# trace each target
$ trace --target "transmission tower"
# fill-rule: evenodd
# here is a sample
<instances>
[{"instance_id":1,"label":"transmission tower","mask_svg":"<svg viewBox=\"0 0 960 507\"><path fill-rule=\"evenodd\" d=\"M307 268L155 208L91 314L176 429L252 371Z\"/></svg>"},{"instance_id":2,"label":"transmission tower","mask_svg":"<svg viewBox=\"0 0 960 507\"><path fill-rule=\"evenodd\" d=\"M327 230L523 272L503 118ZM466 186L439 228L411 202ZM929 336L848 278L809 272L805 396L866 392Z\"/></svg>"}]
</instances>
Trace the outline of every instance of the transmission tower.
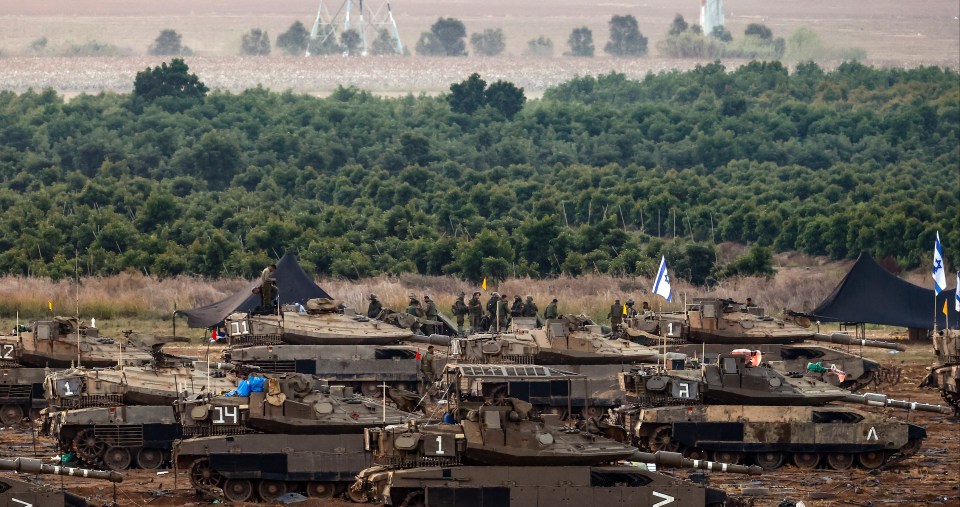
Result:
<instances>
[{"instance_id":1,"label":"transmission tower","mask_svg":"<svg viewBox=\"0 0 960 507\"><path fill-rule=\"evenodd\" d=\"M369 52L369 44L376 40L382 30L386 30L390 37L392 46L396 54L403 55L403 48L396 21L393 16L389 0L375 2L360 0L342 0L336 11L331 11L328 7L328 1L320 0L315 20L310 33L310 41L305 56L310 56L312 49L327 47L338 42L339 35L348 30L354 29L360 37L360 49L361 55L366 56ZM370 4L374 4L374 9L370 8Z\"/></svg>"}]
</instances>

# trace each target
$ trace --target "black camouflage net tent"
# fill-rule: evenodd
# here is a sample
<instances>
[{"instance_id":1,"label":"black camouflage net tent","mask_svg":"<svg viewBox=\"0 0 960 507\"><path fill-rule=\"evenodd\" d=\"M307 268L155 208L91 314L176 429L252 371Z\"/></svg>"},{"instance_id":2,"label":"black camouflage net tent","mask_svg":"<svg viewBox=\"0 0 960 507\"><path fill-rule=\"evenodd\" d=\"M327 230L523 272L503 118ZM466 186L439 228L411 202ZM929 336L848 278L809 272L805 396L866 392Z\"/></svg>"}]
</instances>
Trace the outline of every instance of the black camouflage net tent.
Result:
<instances>
[{"instance_id":1,"label":"black camouflage net tent","mask_svg":"<svg viewBox=\"0 0 960 507\"><path fill-rule=\"evenodd\" d=\"M935 311L938 329L944 329L948 319L951 330L960 328L960 315L955 309L954 302L956 288L943 290L934 301L934 291L912 284L887 271L869 253L861 253L852 268L831 294L820 303L809 315L821 322L844 322L886 325L920 329L932 329ZM945 301L948 307L948 318L942 313ZM952 280L953 276L947 276L948 285Z\"/></svg>"},{"instance_id":2,"label":"black camouflage net tent","mask_svg":"<svg viewBox=\"0 0 960 507\"><path fill-rule=\"evenodd\" d=\"M259 279L251 282L238 292L220 301L208 305L187 310L181 310L176 313L187 317L189 327L196 328L210 328L221 322L232 312L251 312L260 305L260 296L251 292L254 288L260 285ZM332 299L330 295L315 283L302 269L293 253L287 252L277 263L277 269L274 275L277 281L280 304L304 303L310 298L325 298Z\"/></svg>"}]
</instances>

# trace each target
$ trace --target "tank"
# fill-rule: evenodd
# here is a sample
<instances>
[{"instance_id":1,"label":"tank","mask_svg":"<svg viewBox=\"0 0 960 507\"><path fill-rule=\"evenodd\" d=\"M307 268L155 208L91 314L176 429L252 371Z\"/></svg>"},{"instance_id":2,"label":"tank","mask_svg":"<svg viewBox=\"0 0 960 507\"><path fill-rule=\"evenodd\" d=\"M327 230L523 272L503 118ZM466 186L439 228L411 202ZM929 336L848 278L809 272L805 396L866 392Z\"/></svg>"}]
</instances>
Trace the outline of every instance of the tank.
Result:
<instances>
[{"instance_id":1,"label":"tank","mask_svg":"<svg viewBox=\"0 0 960 507\"><path fill-rule=\"evenodd\" d=\"M646 313L634 318L624 319L624 335L634 341L645 344L653 344L669 351L696 357L705 362L714 361L719 354L738 348L758 349L765 357L776 357L787 371L804 371L807 363L815 362L846 373L842 382L835 377L820 377L846 389L857 390L872 383L878 386L883 380L894 384L899 378L899 370L881 365L854 352L820 344L828 344L880 348L902 351L906 349L902 344L873 340L863 340L842 333L822 334L808 328L810 324L801 314L791 313L791 320L780 320L767 315L762 307L749 307L730 299L708 298L696 298L683 313ZM795 322L802 322L806 327Z\"/></svg>"},{"instance_id":2,"label":"tank","mask_svg":"<svg viewBox=\"0 0 960 507\"><path fill-rule=\"evenodd\" d=\"M942 398L953 407L956 414L960 415L960 331L954 330L946 330L934 333L933 342L935 359L928 376L921 385L939 389Z\"/></svg>"},{"instance_id":3,"label":"tank","mask_svg":"<svg viewBox=\"0 0 960 507\"><path fill-rule=\"evenodd\" d=\"M33 506L54 507L92 507L96 505L72 493L41 484L23 481L5 475L0 477L0 505L15 507ZM0 459L0 471L8 471L29 474L54 475L99 479L117 483L122 482L123 476L115 472L108 472L44 464L41 460L29 458L15 458L13 459Z\"/></svg>"},{"instance_id":4,"label":"tank","mask_svg":"<svg viewBox=\"0 0 960 507\"><path fill-rule=\"evenodd\" d=\"M0 423L5 426L13 426L28 417L34 419L47 404L43 394L43 381L47 372L45 368L11 367L4 367L0 372Z\"/></svg>"},{"instance_id":5,"label":"tank","mask_svg":"<svg viewBox=\"0 0 960 507\"><path fill-rule=\"evenodd\" d=\"M607 330L581 315L547 320L542 329L536 328L536 317L513 317L511 332L491 334L486 333L471 335L465 338L452 338L451 353L465 361L482 363L507 362L550 365L606 364L652 363L662 357L656 349L635 343L629 340L616 338Z\"/></svg>"},{"instance_id":6,"label":"tank","mask_svg":"<svg viewBox=\"0 0 960 507\"><path fill-rule=\"evenodd\" d=\"M904 459L917 451L926 435L924 428L881 414L853 409L848 403L942 413L947 407L894 400L878 394L858 395L799 373L787 374L763 364L759 355L731 354L719 356L719 364L705 364L698 370L669 370L645 368L620 375L622 387L633 401L615 410L616 423L626 429L632 442L642 449L680 451L691 457L736 462L753 462L767 469L774 469L789 461L801 468L814 468L821 464L840 471L857 463L864 468L876 469L891 461Z\"/></svg>"},{"instance_id":7,"label":"tank","mask_svg":"<svg viewBox=\"0 0 960 507\"><path fill-rule=\"evenodd\" d=\"M28 331L21 331L18 327L16 335L0 336L0 360L24 366L61 368L79 365L90 367L107 367L117 365L121 352L121 342L110 337L100 337L98 328L85 325L78 318L57 316L52 318L34 321ZM124 344L122 354L125 364L141 364L151 361L154 356L152 346L158 339L145 335L139 335L130 332L127 338L128 343Z\"/></svg>"},{"instance_id":8,"label":"tank","mask_svg":"<svg viewBox=\"0 0 960 507\"><path fill-rule=\"evenodd\" d=\"M129 468L158 469L168 463L173 442L181 436L181 428L177 420L172 406L117 406L113 407L95 407L55 412L48 415L49 433L56 441L61 452L72 452L84 463L91 466L104 466L111 470L123 470Z\"/></svg>"}]
</instances>

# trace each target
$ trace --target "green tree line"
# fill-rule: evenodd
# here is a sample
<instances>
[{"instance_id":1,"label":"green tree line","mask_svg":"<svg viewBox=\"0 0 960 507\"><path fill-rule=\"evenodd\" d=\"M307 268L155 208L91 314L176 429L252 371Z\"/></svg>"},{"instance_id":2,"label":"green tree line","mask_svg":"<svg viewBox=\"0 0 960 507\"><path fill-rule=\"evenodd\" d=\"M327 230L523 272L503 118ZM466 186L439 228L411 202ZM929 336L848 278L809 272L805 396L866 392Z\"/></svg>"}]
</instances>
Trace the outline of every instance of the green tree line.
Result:
<instances>
[{"instance_id":1,"label":"green tree line","mask_svg":"<svg viewBox=\"0 0 960 507\"><path fill-rule=\"evenodd\" d=\"M547 91L541 99L523 101L522 89L498 82L511 93L510 108L468 79L452 89L487 94L465 110L450 95L386 98L345 87L325 98L255 88L237 94L208 90L176 59L170 65L141 72L134 94L81 95L68 100L51 90L0 94L0 272L61 277L74 273L109 274L132 268L153 275L254 276L268 260L294 248L309 269L346 278L404 272L453 275L472 279L602 272L620 276L651 275L663 253L677 276L698 283L743 272L769 272L769 252L793 250L847 259L864 250L914 267L929 262L935 230L940 230L949 264L960 260L960 230L957 226L960 155L960 80L956 71L935 68L877 69L846 62L830 73L809 62L790 72L779 63L755 62L730 71L717 63L630 80L620 74L577 78ZM723 240L754 244L747 256L728 265L717 265L715 244Z\"/></svg>"}]
</instances>

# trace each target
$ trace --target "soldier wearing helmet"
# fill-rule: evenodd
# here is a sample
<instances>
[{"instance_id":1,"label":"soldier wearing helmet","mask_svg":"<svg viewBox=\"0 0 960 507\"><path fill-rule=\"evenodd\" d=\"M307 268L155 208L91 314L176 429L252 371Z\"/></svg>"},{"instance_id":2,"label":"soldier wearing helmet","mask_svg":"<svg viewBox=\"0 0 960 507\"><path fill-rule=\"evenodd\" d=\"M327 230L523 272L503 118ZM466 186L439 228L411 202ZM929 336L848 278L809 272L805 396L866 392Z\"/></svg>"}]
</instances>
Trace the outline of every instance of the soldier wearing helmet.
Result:
<instances>
[{"instance_id":1,"label":"soldier wearing helmet","mask_svg":"<svg viewBox=\"0 0 960 507\"><path fill-rule=\"evenodd\" d=\"M373 319L378 318L383 309L382 305L375 294L371 294L368 296L369 302L370 300L367 312L367 317Z\"/></svg>"}]
</instances>

